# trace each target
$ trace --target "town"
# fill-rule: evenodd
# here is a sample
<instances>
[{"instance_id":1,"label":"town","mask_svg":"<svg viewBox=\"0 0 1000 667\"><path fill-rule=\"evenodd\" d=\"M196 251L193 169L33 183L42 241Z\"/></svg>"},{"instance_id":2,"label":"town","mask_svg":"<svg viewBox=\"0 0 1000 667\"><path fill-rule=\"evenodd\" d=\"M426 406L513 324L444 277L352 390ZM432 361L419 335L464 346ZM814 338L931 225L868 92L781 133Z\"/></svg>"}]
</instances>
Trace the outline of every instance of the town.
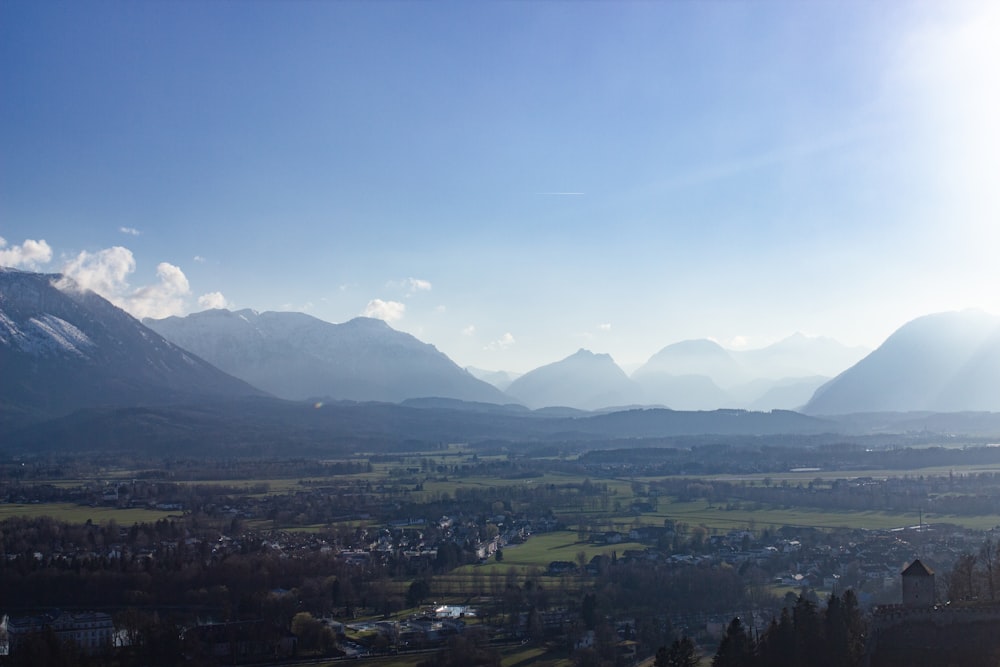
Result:
<instances>
[{"instance_id":1,"label":"town","mask_svg":"<svg viewBox=\"0 0 1000 667\"><path fill-rule=\"evenodd\" d=\"M73 459L3 463L0 556L8 662L55 648L38 645L41 630L72 638L81 628L92 634L73 642L80 660L113 660L114 664L144 664L160 654L201 664L348 657L382 660L438 655L485 664L526 648L574 664L632 665L683 638L702 655L712 655L734 617L757 636L801 600L817 606L848 593L868 617L903 600L902 570L917 559L942 573L934 596L942 601L984 599L994 573L979 573L996 553L994 534L971 501L999 480L991 473L906 474L880 478L796 472L805 483L763 478L733 482L718 478L614 476L604 465L497 457L458 447L448 451L320 463L302 460L189 464L183 460L118 470ZM780 507L793 505L801 512L864 511L863 495L887 499L903 496L925 507L914 522L907 506L885 516L893 522L859 529L780 522ZM948 497L949 521L943 520L938 492Z\"/></svg>"}]
</instances>

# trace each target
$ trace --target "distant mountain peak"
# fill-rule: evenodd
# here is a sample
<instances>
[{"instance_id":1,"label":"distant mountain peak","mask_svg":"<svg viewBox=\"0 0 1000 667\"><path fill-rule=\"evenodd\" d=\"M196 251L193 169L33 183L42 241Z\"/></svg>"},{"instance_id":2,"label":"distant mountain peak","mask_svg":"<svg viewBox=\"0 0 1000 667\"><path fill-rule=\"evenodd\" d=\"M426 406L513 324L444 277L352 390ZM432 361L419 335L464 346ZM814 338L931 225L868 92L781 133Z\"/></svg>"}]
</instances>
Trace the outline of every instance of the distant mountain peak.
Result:
<instances>
[{"instance_id":1,"label":"distant mountain peak","mask_svg":"<svg viewBox=\"0 0 1000 667\"><path fill-rule=\"evenodd\" d=\"M641 390L615 363L609 354L597 354L582 348L575 353L559 361L535 369L519 377L508 386L507 393L532 408L559 406L589 410L641 402Z\"/></svg>"},{"instance_id":2,"label":"distant mountain peak","mask_svg":"<svg viewBox=\"0 0 1000 667\"><path fill-rule=\"evenodd\" d=\"M230 373L281 397L296 400L323 398L346 400L396 402L412 398L436 397L504 404L508 399L495 387L473 377L432 346L375 318L358 317L341 324L333 324L304 313L271 311L260 313L244 310L228 318L205 318L203 313L181 318L148 321L148 325L168 339L208 360ZM231 326L236 318L247 323L242 326Z\"/></svg>"},{"instance_id":3,"label":"distant mountain peak","mask_svg":"<svg viewBox=\"0 0 1000 667\"><path fill-rule=\"evenodd\" d=\"M596 353L585 348L579 348L578 351L566 358L568 359L589 360L610 361L614 363L611 355L607 353Z\"/></svg>"}]
</instances>

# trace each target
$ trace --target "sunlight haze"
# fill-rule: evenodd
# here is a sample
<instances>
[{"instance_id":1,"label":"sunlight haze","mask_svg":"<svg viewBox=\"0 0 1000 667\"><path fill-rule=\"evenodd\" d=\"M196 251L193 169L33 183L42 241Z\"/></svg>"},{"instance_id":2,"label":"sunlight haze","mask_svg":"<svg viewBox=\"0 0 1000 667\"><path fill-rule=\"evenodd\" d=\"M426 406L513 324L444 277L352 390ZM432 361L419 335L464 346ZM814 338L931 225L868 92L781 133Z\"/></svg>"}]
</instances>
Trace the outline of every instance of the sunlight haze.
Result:
<instances>
[{"instance_id":1,"label":"sunlight haze","mask_svg":"<svg viewBox=\"0 0 1000 667\"><path fill-rule=\"evenodd\" d=\"M669 343L707 337L731 349L757 349L798 332L873 348L904 323L927 313L974 308L1000 313L1000 210L995 189L1000 177L1000 9L990 2L498 3L50 3L4 2L0 15L0 265L67 274L140 318L187 314L209 308L301 311L331 322L374 316L435 346L462 366L524 372L587 348L634 368Z\"/></svg>"}]
</instances>

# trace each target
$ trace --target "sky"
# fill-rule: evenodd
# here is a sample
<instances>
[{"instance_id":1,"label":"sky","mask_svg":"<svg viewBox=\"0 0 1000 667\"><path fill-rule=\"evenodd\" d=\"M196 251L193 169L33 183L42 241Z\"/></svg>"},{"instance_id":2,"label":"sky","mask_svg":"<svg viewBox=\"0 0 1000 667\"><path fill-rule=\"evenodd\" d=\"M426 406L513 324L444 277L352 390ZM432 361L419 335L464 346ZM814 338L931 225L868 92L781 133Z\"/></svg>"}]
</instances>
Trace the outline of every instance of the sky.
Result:
<instances>
[{"instance_id":1,"label":"sky","mask_svg":"<svg viewBox=\"0 0 1000 667\"><path fill-rule=\"evenodd\" d=\"M972 308L1000 313L1000 128L1000 5L989 2L722 2L46 2L0 2L0 265L67 274L139 317L181 315L213 307L302 311L333 323L372 315L435 346L463 366L523 372L586 348L632 367L674 341L708 337L732 349L761 347L800 331L874 348L903 323L927 313Z\"/></svg>"}]
</instances>

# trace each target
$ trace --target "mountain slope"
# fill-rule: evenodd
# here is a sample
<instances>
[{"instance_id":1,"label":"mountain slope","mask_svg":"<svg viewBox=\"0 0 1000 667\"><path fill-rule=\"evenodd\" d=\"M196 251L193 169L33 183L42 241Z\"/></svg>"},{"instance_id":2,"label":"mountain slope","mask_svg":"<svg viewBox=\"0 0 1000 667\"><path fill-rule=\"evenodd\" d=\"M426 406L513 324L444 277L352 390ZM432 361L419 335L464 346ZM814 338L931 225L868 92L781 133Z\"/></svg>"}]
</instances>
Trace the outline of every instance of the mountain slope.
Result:
<instances>
[{"instance_id":1,"label":"mountain slope","mask_svg":"<svg viewBox=\"0 0 1000 667\"><path fill-rule=\"evenodd\" d=\"M989 410L1000 411L1000 318L978 311L965 311L929 315L909 322L896 331L876 350L852 367L818 389L804 409L808 414L846 414L856 412Z\"/></svg>"},{"instance_id":2,"label":"mountain slope","mask_svg":"<svg viewBox=\"0 0 1000 667\"><path fill-rule=\"evenodd\" d=\"M732 356L750 373L756 377L773 378L797 378L815 376L833 377L855 364L872 351L863 347L849 347L831 338L806 336L800 332L761 349L731 351Z\"/></svg>"},{"instance_id":3,"label":"mountain slope","mask_svg":"<svg viewBox=\"0 0 1000 667\"><path fill-rule=\"evenodd\" d=\"M751 379L743 367L733 358L732 354L713 341L701 339L683 341L666 346L654 355L632 374L632 378L638 381L657 375L682 376L701 376L709 378L716 386L725 387Z\"/></svg>"},{"instance_id":4,"label":"mountain slope","mask_svg":"<svg viewBox=\"0 0 1000 667\"><path fill-rule=\"evenodd\" d=\"M201 356L225 371L282 398L297 400L313 398L398 402L411 398L432 396L493 403L507 403L505 395L492 386L473 377L432 346L421 342L411 335L393 330L381 320L358 318L342 324L332 324L302 313L280 312L231 311L221 309L158 320L146 320L146 324L172 342Z\"/></svg>"},{"instance_id":5,"label":"mountain slope","mask_svg":"<svg viewBox=\"0 0 1000 667\"><path fill-rule=\"evenodd\" d=\"M595 354L582 348L576 353L560 361L537 368L521 376L509 385L507 393L530 408L540 408L550 406L563 406L590 410L641 402L641 389L629 379L608 354Z\"/></svg>"},{"instance_id":6,"label":"mountain slope","mask_svg":"<svg viewBox=\"0 0 1000 667\"><path fill-rule=\"evenodd\" d=\"M82 290L62 276L0 269L0 400L7 420L63 414L82 407L118 405L164 404L198 399L261 395L259 390L226 374L197 357L173 345L92 291Z\"/></svg>"}]
</instances>

